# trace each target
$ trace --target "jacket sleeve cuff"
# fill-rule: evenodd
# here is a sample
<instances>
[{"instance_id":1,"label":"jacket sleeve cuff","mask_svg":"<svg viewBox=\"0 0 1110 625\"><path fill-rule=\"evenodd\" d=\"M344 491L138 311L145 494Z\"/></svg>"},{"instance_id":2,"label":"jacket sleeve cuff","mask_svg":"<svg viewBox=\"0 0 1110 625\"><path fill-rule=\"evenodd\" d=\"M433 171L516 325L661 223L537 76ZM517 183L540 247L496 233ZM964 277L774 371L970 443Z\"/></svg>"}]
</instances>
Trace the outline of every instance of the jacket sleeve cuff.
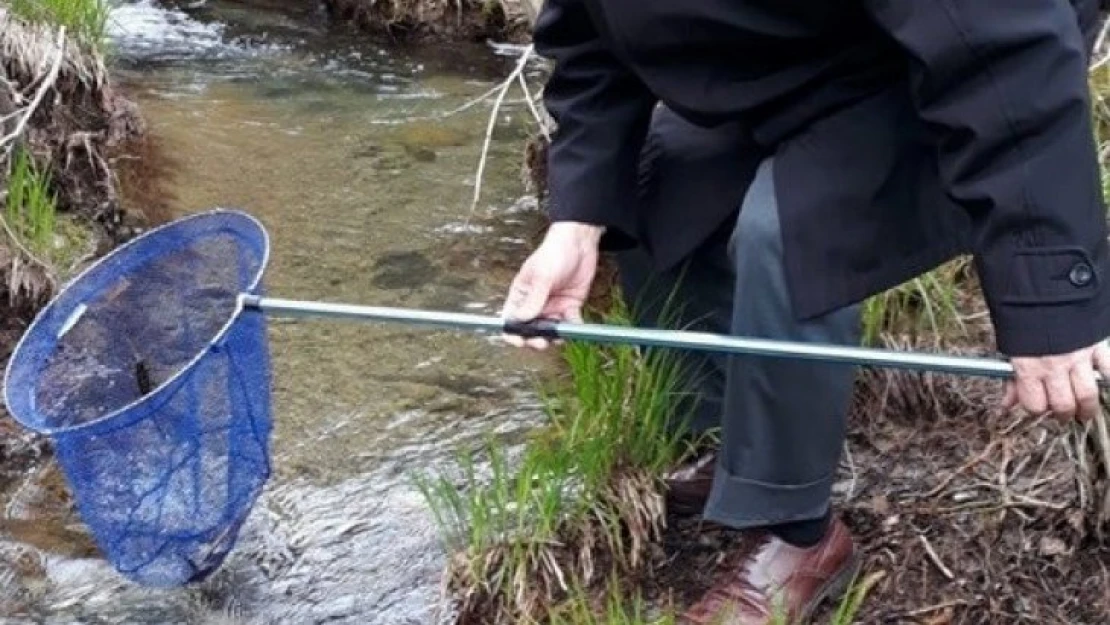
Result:
<instances>
[{"instance_id":1,"label":"jacket sleeve cuff","mask_svg":"<svg viewBox=\"0 0 1110 625\"><path fill-rule=\"evenodd\" d=\"M1010 357L1037 356L1064 354L1094 345L1110 336L1110 256L1105 241L1092 254L1079 247L1045 247L1022 249L1011 252L1002 262L979 260L979 270L995 330L998 350Z\"/></svg>"}]
</instances>

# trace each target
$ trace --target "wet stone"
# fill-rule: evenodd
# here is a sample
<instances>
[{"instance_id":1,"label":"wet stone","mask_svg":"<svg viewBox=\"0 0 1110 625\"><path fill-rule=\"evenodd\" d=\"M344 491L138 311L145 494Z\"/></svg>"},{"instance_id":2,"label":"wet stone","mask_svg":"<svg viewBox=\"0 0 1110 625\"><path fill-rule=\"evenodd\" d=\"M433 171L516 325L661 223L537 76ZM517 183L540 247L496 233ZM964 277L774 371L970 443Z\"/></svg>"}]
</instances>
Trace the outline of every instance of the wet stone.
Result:
<instances>
[{"instance_id":1,"label":"wet stone","mask_svg":"<svg viewBox=\"0 0 1110 625\"><path fill-rule=\"evenodd\" d=\"M430 148L418 146L405 146L406 152L414 158L418 162L433 162L436 160L437 156L436 152Z\"/></svg>"},{"instance_id":2,"label":"wet stone","mask_svg":"<svg viewBox=\"0 0 1110 625\"><path fill-rule=\"evenodd\" d=\"M396 172L406 170L412 167L414 163L414 158L405 151L397 152L383 150L378 154L369 158L371 167L376 171L381 172Z\"/></svg>"},{"instance_id":3,"label":"wet stone","mask_svg":"<svg viewBox=\"0 0 1110 625\"><path fill-rule=\"evenodd\" d=\"M367 141L360 144L351 152L351 158L359 159L374 158L381 156L383 152L382 146L376 143Z\"/></svg>"},{"instance_id":4,"label":"wet stone","mask_svg":"<svg viewBox=\"0 0 1110 625\"><path fill-rule=\"evenodd\" d=\"M390 253L380 257L374 266L375 275L372 279L372 284L379 288L390 290L415 288L426 285L436 279L441 271L420 252L410 251Z\"/></svg>"},{"instance_id":5,"label":"wet stone","mask_svg":"<svg viewBox=\"0 0 1110 625\"><path fill-rule=\"evenodd\" d=\"M399 128L396 132L394 138L398 143L408 148L434 148L457 147L465 146L470 141L467 133L436 123L413 123Z\"/></svg>"}]
</instances>

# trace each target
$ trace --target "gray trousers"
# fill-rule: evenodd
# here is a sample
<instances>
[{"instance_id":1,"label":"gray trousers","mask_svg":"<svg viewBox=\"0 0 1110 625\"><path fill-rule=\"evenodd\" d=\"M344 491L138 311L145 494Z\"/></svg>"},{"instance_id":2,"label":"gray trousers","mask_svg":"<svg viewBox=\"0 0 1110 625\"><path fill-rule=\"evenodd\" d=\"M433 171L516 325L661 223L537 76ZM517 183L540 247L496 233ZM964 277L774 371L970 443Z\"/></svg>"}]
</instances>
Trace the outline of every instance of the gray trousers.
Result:
<instances>
[{"instance_id":1,"label":"gray trousers","mask_svg":"<svg viewBox=\"0 0 1110 625\"><path fill-rule=\"evenodd\" d=\"M750 356L729 356L707 352L681 352L687 372L687 391L696 400L685 407L694 408L689 424L696 433L720 427L721 446L715 480L704 518L724 525L740 528L819 518L828 511L833 481L843 445L855 373L855 366ZM622 290L637 324L652 327L662 326L782 340L858 345L860 340L860 305L852 306L806 322L794 321L783 266L783 248L773 178L773 160L763 161L736 218L674 271L653 274L647 254L638 249L618 254Z\"/></svg>"}]
</instances>

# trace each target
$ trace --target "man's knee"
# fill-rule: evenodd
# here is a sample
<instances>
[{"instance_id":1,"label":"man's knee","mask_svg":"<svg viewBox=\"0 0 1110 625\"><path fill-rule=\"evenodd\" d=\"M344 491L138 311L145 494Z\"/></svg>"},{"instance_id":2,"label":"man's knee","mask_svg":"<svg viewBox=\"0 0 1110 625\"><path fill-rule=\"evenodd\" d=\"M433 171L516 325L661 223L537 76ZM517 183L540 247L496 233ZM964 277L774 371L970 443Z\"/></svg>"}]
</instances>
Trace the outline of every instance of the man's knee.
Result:
<instances>
[{"instance_id":1,"label":"man's knee","mask_svg":"<svg viewBox=\"0 0 1110 625\"><path fill-rule=\"evenodd\" d=\"M772 166L770 161L765 161L760 167L745 198L737 219L730 243L730 253L735 260L739 255L771 261L782 258L782 236L777 203L774 192Z\"/></svg>"}]
</instances>

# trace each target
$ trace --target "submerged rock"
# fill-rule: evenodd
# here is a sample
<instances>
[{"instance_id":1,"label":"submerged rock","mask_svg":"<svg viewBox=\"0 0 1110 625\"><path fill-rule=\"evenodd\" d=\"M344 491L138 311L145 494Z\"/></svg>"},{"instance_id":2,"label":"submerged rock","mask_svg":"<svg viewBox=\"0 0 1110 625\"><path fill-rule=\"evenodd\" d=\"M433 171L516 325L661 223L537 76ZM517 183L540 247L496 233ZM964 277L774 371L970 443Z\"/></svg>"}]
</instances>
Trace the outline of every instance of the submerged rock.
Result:
<instances>
[{"instance_id":1,"label":"submerged rock","mask_svg":"<svg viewBox=\"0 0 1110 625\"><path fill-rule=\"evenodd\" d=\"M415 251L387 253L376 261L374 267L375 274L371 283L378 288L393 290L398 289L416 288L430 283L439 276L440 270L422 253Z\"/></svg>"}]
</instances>

